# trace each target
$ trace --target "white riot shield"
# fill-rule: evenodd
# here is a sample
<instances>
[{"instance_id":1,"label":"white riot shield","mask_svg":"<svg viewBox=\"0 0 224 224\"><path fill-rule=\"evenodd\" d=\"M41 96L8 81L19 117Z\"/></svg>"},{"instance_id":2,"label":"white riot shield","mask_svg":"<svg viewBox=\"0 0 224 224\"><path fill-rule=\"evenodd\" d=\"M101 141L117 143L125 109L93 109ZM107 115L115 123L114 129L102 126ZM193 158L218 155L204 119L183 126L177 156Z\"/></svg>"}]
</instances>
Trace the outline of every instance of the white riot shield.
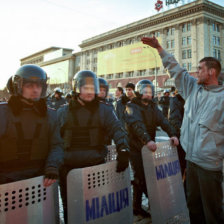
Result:
<instances>
[{"instance_id":1,"label":"white riot shield","mask_svg":"<svg viewBox=\"0 0 224 224\"><path fill-rule=\"evenodd\" d=\"M43 176L33 178L21 181L0 185L0 223L3 224L55 224L59 223L58 194L58 185L56 182L53 186L46 188L43 185Z\"/></svg>"},{"instance_id":2,"label":"white riot shield","mask_svg":"<svg viewBox=\"0 0 224 224\"><path fill-rule=\"evenodd\" d=\"M128 167L123 173L116 173L116 161L113 162L107 163L100 165L79 169L74 169L69 172L67 179L68 217L68 224L89 224L87 223L95 224L100 224L104 223L109 224L133 224L132 198L131 200L130 172Z\"/></svg>"},{"instance_id":3,"label":"white riot shield","mask_svg":"<svg viewBox=\"0 0 224 224\"><path fill-rule=\"evenodd\" d=\"M142 152L143 162L149 200L151 209L152 223L155 224L172 223L183 224L190 223L188 210L185 197L181 174L181 171L177 152L176 147L171 146L169 141L157 143L157 148L156 152L152 152L145 146L143 147Z\"/></svg>"},{"instance_id":4,"label":"white riot shield","mask_svg":"<svg viewBox=\"0 0 224 224\"><path fill-rule=\"evenodd\" d=\"M110 162L116 160L117 156L116 145L111 145L107 146L108 150L107 157L106 158L106 162Z\"/></svg>"}]
</instances>

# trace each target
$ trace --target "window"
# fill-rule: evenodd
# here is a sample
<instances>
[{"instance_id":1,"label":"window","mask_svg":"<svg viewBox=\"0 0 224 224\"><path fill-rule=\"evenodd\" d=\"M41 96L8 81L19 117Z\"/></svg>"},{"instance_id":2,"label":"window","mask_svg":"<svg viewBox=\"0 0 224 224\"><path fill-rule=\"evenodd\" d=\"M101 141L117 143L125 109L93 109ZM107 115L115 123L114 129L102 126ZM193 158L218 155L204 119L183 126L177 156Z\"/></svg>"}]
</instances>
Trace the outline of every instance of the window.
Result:
<instances>
[{"instance_id":1,"label":"window","mask_svg":"<svg viewBox=\"0 0 224 224\"><path fill-rule=\"evenodd\" d=\"M175 46L175 41L173 40L171 40L171 48L174 48Z\"/></svg>"},{"instance_id":2,"label":"window","mask_svg":"<svg viewBox=\"0 0 224 224\"><path fill-rule=\"evenodd\" d=\"M187 65L187 70L190 71L192 70L192 65L193 64L189 63Z\"/></svg>"},{"instance_id":3,"label":"window","mask_svg":"<svg viewBox=\"0 0 224 224\"><path fill-rule=\"evenodd\" d=\"M192 53L191 49L188 49L187 52L187 57L190 58L192 57Z\"/></svg>"},{"instance_id":4,"label":"window","mask_svg":"<svg viewBox=\"0 0 224 224\"><path fill-rule=\"evenodd\" d=\"M116 78L123 78L123 73L117 73L116 76Z\"/></svg>"},{"instance_id":5,"label":"window","mask_svg":"<svg viewBox=\"0 0 224 224\"><path fill-rule=\"evenodd\" d=\"M185 46L186 44L186 37L183 37L182 40L182 46Z\"/></svg>"},{"instance_id":6,"label":"window","mask_svg":"<svg viewBox=\"0 0 224 224\"><path fill-rule=\"evenodd\" d=\"M186 32L186 24L183 24L182 27L182 32Z\"/></svg>"},{"instance_id":7,"label":"window","mask_svg":"<svg viewBox=\"0 0 224 224\"><path fill-rule=\"evenodd\" d=\"M187 39L187 44L190 45L191 45L191 36L188 36Z\"/></svg>"},{"instance_id":8,"label":"window","mask_svg":"<svg viewBox=\"0 0 224 224\"><path fill-rule=\"evenodd\" d=\"M212 39L213 41L213 45L216 45L216 36L213 35Z\"/></svg>"},{"instance_id":9,"label":"window","mask_svg":"<svg viewBox=\"0 0 224 224\"><path fill-rule=\"evenodd\" d=\"M187 57L187 52L188 51L184 50L182 52L182 59L186 59Z\"/></svg>"},{"instance_id":10,"label":"window","mask_svg":"<svg viewBox=\"0 0 224 224\"><path fill-rule=\"evenodd\" d=\"M217 54L217 50L215 49L213 49L213 57L215 57L216 59Z\"/></svg>"},{"instance_id":11,"label":"window","mask_svg":"<svg viewBox=\"0 0 224 224\"><path fill-rule=\"evenodd\" d=\"M187 69L187 65L188 64L184 63L182 65L183 68Z\"/></svg>"},{"instance_id":12,"label":"window","mask_svg":"<svg viewBox=\"0 0 224 224\"><path fill-rule=\"evenodd\" d=\"M126 77L133 77L134 72L132 70L131 72L127 72Z\"/></svg>"},{"instance_id":13,"label":"window","mask_svg":"<svg viewBox=\"0 0 224 224\"><path fill-rule=\"evenodd\" d=\"M187 31L191 31L191 23L187 23Z\"/></svg>"},{"instance_id":14,"label":"window","mask_svg":"<svg viewBox=\"0 0 224 224\"><path fill-rule=\"evenodd\" d=\"M108 74L107 77L107 79L112 79L113 78L113 74Z\"/></svg>"},{"instance_id":15,"label":"window","mask_svg":"<svg viewBox=\"0 0 224 224\"><path fill-rule=\"evenodd\" d=\"M218 32L220 32L220 25L216 23L213 23L212 26L213 31Z\"/></svg>"},{"instance_id":16,"label":"window","mask_svg":"<svg viewBox=\"0 0 224 224\"><path fill-rule=\"evenodd\" d=\"M155 32L155 36L158 37L160 36L160 32L158 31L159 32Z\"/></svg>"},{"instance_id":17,"label":"window","mask_svg":"<svg viewBox=\"0 0 224 224\"><path fill-rule=\"evenodd\" d=\"M138 76L144 76L146 72L146 70L140 70L137 75Z\"/></svg>"},{"instance_id":18,"label":"window","mask_svg":"<svg viewBox=\"0 0 224 224\"><path fill-rule=\"evenodd\" d=\"M169 41L171 40L167 41L167 49L171 48L171 41Z\"/></svg>"},{"instance_id":19,"label":"window","mask_svg":"<svg viewBox=\"0 0 224 224\"><path fill-rule=\"evenodd\" d=\"M216 31L219 32L220 32L220 28L219 24L216 24Z\"/></svg>"},{"instance_id":20,"label":"window","mask_svg":"<svg viewBox=\"0 0 224 224\"><path fill-rule=\"evenodd\" d=\"M219 50L217 50L217 59L221 61L221 51Z\"/></svg>"},{"instance_id":21,"label":"window","mask_svg":"<svg viewBox=\"0 0 224 224\"><path fill-rule=\"evenodd\" d=\"M171 31L169 27L167 30L167 36L170 36L171 35Z\"/></svg>"},{"instance_id":22,"label":"window","mask_svg":"<svg viewBox=\"0 0 224 224\"><path fill-rule=\"evenodd\" d=\"M175 28L171 28L171 35L174 35L175 31Z\"/></svg>"},{"instance_id":23,"label":"window","mask_svg":"<svg viewBox=\"0 0 224 224\"><path fill-rule=\"evenodd\" d=\"M220 45L220 37L217 37L216 39L216 43L219 47Z\"/></svg>"}]
</instances>

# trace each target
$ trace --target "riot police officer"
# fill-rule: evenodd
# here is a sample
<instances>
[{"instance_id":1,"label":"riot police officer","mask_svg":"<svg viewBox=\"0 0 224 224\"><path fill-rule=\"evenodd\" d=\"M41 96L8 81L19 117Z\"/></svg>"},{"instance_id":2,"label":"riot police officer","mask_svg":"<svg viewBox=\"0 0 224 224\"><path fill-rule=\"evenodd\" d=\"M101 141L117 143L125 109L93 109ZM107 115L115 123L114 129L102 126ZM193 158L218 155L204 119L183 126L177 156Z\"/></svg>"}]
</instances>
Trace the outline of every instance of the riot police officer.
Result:
<instances>
[{"instance_id":1,"label":"riot police officer","mask_svg":"<svg viewBox=\"0 0 224 224\"><path fill-rule=\"evenodd\" d=\"M60 136L59 127L57 123L56 111L51 110L47 108L45 97L47 86L47 75L43 69L35 65L24 65L18 69L15 75L10 78L7 85L11 96L8 102L0 104L0 173L0 184L2 184L27 179L45 174L44 186L49 186L57 180L58 176L58 170L63 161L63 141Z\"/></svg>"},{"instance_id":2,"label":"riot police officer","mask_svg":"<svg viewBox=\"0 0 224 224\"><path fill-rule=\"evenodd\" d=\"M106 80L100 77L98 78L99 84L99 92L98 96L99 100L111 106L112 109L114 109L112 101L111 101L106 97L108 97L109 89L109 85Z\"/></svg>"},{"instance_id":3,"label":"riot police officer","mask_svg":"<svg viewBox=\"0 0 224 224\"><path fill-rule=\"evenodd\" d=\"M144 217L150 216L146 211L142 209L141 205L142 201L142 196L143 192L147 197L147 192L142 159L141 150L145 144L152 152L156 150L155 138L156 132L156 127L159 126L170 136L174 136L174 132L167 120L162 113L157 107L153 100L154 92L154 87L151 81L147 80L141 80L136 84L137 90L137 97L133 98L131 102L127 104L125 114L125 119L127 124L128 130L129 141L130 149L130 159L132 167L134 173L133 190L133 211L134 215L140 215ZM175 145L178 144L178 139L175 137L171 137L171 139Z\"/></svg>"},{"instance_id":4,"label":"riot police officer","mask_svg":"<svg viewBox=\"0 0 224 224\"><path fill-rule=\"evenodd\" d=\"M117 172L122 172L128 167L129 161L129 152L126 134L122 127L113 110L107 104L100 102L97 96L99 93L99 82L95 74L91 71L79 71L74 78L74 83L75 99L71 100L69 104L58 110L58 117L61 128L61 133L64 139L65 149L65 161L60 173L60 180L62 200L63 200L65 222L67 219L67 210L66 187L66 178L67 174L71 169L92 166L104 163L107 152L107 148L105 144L105 138L107 135L112 136L115 142L118 154L117 163Z\"/></svg>"},{"instance_id":5,"label":"riot police officer","mask_svg":"<svg viewBox=\"0 0 224 224\"><path fill-rule=\"evenodd\" d=\"M48 102L48 106L51 108L55 109L56 110L61 106L67 103L66 99L61 95L63 95L63 91L58 87L54 89L54 93L52 97Z\"/></svg>"}]
</instances>

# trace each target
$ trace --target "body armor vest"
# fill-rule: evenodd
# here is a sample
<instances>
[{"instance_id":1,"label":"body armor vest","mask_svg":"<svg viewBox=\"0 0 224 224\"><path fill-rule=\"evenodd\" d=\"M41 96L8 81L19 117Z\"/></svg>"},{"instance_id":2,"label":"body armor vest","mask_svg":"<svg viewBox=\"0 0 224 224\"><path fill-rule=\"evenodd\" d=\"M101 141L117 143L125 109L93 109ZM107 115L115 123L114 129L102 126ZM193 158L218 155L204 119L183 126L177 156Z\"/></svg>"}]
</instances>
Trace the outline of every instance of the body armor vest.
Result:
<instances>
[{"instance_id":1,"label":"body armor vest","mask_svg":"<svg viewBox=\"0 0 224 224\"><path fill-rule=\"evenodd\" d=\"M155 141L156 127L156 123L155 108L151 105L150 104L147 108L146 110L146 108L142 109L141 110L143 121L145 125L147 131L151 138L151 140Z\"/></svg>"},{"instance_id":2,"label":"body armor vest","mask_svg":"<svg viewBox=\"0 0 224 224\"><path fill-rule=\"evenodd\" d=\"M48 136L49 136L48 129L48 117L41 117L32 110L23 110L19 116L14 116L9 108L8 113L7 127L5 133L0 140L0 166L3 165L12 164L24 166L28 164L32 165L36 163L41 167L40 163L44 163L47 158L49 149Z\"/></svg>"},{"instance_id":3,"label":"body armor vest","mask_svg":"<svg viewBox=\"0 0 224 224\"><path fill-rule=\"evenodd\" d=\"M104 148L103 133L102 128L100 124L100 119L99 106L97 109L91 112L88 116L82 118L86 120L85 125L80 125L79 114L83 112L82 111L79 107L77 110L70 110L68 111L67 120L63 128L64 130L64 134L65 150L68 151L92 150L100 150Z\"/></svg>"}]
</instances>

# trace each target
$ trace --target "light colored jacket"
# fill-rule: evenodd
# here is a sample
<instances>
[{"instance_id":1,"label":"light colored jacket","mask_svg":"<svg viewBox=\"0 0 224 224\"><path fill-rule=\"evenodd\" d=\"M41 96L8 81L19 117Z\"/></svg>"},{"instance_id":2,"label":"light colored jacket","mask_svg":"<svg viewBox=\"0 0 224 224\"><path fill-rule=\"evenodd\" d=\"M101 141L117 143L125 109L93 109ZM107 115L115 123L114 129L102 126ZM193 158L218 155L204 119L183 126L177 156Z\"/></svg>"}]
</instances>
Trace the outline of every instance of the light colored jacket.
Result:
<instances>
[{"instance_id":1,"label":"light colored jacket","mask_svg":"<svg viewBox=\"0 0 224 224\"><path fill-rule=\"evenodd\" d=\"M171 77L175 79L175 84L180 94L185 100L185 109L183 121L181 129L181 135L180 139L183 148L186 152L186 159L205 169L212 170L221 170L224 156L224 86L205 86L197 84L197 79L189 75L189 74L185 69L181 67L173 56L164 51L160 55L162 59L164 67L169 71Z\"/></svg>"}]
</instances>

